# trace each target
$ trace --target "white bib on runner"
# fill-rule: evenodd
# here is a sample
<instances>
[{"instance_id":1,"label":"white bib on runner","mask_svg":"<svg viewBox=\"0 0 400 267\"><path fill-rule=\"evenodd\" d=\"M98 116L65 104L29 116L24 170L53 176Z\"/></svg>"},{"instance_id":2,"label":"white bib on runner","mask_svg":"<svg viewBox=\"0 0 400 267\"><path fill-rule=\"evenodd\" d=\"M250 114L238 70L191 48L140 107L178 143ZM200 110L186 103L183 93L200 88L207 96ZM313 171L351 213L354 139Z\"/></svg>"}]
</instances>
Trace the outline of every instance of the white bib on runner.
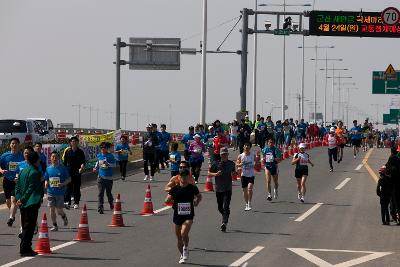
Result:
<instances>
[{"instance_id":1,"label":"white bib on runner","mask_svg":"<svg viewBox=\"0 0 400 267\"><path fill-rule=\"evenodd\" d=\"M19 162L9 162L9 166L7 167L9 167L9 171L16 171L18 163Z\"/></svg>"},{"instance_id":2,"label":"white bib on runner","mask_svg":"<svg viewBox=\"0 0 400 267\"><path fill-rule=\"evenodd\" d=\"M191 213L191 203L189 202L185 203L178 203L177 208L178 208L177 211L178 215L190 215Z\"/></svg>"},{"instance_id":3,"label":"white bib on runner","mask_svg":"<svg viewBox=\"0 0 400 267\"><path fill-rule=\"evenodd\" d=\"M49 179L49 183L50 187L59 187L60 181L60 177L50 177Z\"/></svg>"},{"instance_id":4,"label":"white bib on runner","mask_svg":"<svg viewBox=\"0 0 400 267\"><path fill-rule=\"evenodd\" d=\"M274 157L272 153L268 153L264 155L265 162L270 163L274 162Z\"/></svg>"}]
</instances>

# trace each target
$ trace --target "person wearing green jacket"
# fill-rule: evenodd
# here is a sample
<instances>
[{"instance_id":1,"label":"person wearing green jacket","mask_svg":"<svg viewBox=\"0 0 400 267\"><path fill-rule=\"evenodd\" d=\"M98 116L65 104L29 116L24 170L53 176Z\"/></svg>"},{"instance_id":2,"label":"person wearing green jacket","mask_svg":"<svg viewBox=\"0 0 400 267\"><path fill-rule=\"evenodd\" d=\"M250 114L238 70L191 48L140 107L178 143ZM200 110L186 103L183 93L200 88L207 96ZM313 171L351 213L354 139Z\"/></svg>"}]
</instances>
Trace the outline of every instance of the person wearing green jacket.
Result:
<instances>
[{"instance_id":1,"label":"person wearing green jacket","mask_svg":"<svg viewBox=\"0 0 400 267\"><path fill-rule=\"evenodd\" d=\"M38 167L40 162L38 153L31 153L28 157L29 166L25 168L20 172L15 191L17 200L16 205L20 208L22 231L20 247L20 254L22 257L29 256L34 256L38 254L32 250L31 246L38 215L38 211L40 207L43 194L43 188L41 180L41 174Z\"/></svg>"}]
</instances>

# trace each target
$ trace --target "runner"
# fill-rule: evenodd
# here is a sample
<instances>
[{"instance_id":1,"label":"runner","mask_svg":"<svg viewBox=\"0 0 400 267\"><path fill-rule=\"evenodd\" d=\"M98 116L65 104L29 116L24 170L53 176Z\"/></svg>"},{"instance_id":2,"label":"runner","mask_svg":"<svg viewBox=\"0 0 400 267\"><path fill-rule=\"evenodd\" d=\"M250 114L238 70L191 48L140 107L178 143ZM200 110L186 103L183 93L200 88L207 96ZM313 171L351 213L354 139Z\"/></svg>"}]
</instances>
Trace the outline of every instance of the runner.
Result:
<instances>
[{"instance_id":1,"label":"runner","mask_svg":"<svg viewBox=\"0 0 400 267\"><path fill-rule=\"evenodd\" d=\"M42 151L42 143L38 142L36 142L34 147L34 151L37 153L38 153L40 160L40 170L43 175L47 167L47 158Z\"/></svg>"},{"instance_id":2,"label":"runner","mask_svg":"<svg viewBox=\"0 0 400 267\"><path fill-rule=\"evenodd\" d=\"M232 146L234 151L238 149L238 139L237 141L238 135L238 128L239 124L238 124L237 120L234 120L232 124L230 126L230 130L231 146Z\"/></svg>"},{"instance_id":3,"label":"runner","mask_svg":"<svg viewBox=\"0 0 400 267\"><path fill-rule=\"evenodd\" d=\"M111 166L115 164L115 160L114 155L108 152L112 144L103 141L100 145L101 153L97 154L97 159L94 169L93 167L93 172L98 172L97 186L98 188L98 211L100 214L104 214L104 209L103 205L104 201L104 191L106 191L107 196L110 207L110 211L114 209L112 190L113 182L113 177L112 179L113 170Z\"/></svg>"},{"instance_id":4,"label":"runner","mask_svg":"<svg viewBox=\"0 0 400 267\"><path fill-rule=\"evenodd\" d=\"M116 158L120 167L120 169L121 179L124 181L126 177L126 171L128 159L128 154L132 155L128 142L128 138L125 134L120 137L120 143L116 145L115 149L115 153L118 154Z\"/></svg>"},{"instance_id":5,"label":"runner","mask_svg":"<svg viewBox=\"0 0 400 267\"><path fill-rule=\"evenodd\" d=\"M304 203L305 199L306 189L306 182L308 175L308 164L309 164L313 167L315 166L314 165L310 160L309 154L305 153L306 144L302 143L299 146L299 153L296 153L292 161L292 165L296 164L295 173L295 178L297 179L298 199L302 202Z\"/></svg>"},{"instance_id":6,"label":"runner","mask_svg":"<svg viewBox=\"0 0 400 267\"><path fill-rule=\"evenodd\" d=\"M185 263L189 255L189 251L188 247L189 243L189 232L193 223L194 213L194 207L197 207L200 202L202 198L201 194L196 186L189 183L189 168L185 167L185 168L180 169L179 180L179 184L171 188L165 201L166 204L173 202L173 211L174 209L173 221L175 225L175 232L177 239L177 244L180 254L179 264Z\"/></svg>"},{"instance_id":7,"label":"runner","mask_svg":"<svg viewBox=\"0 0 400 267\"><path fill-rule=\"evenodd\" d=\"M70 209L72 194L74 198L74 203L73 208L78 210L81 196L81 190L80 192L81 182L81 174L83 173L86 161L84 151L78 147L79 143L79 139L75 136L69 139L70 147L64 150L63 163L65 167L67 167L69 174L71 178L71 182L67 185L67 189L65 193L64 204L66 209Z\"/></svg>"},{"instance_id":8,"label":"runner","mask_svg":"<svg viewBox=\"0 0 400 267\"><path fill-rule=\"evenodd\" d=\"M333 168L332 159L332 157L335 162L337 161L338 149L338 139L335 133L335 130L337 130L333 127L331 127L329 133L326 138L328 145L328 154L330 169L330 170L328 171L333 172Z\"/></svg>"},{"instance_id":9,"label":"runner","mask_svg":"<svg viewBox=\"0 0 400 267\"><path fill-rule=\"evenodd\" d=\"M154 146L158 145L158 138L155 132L152 131L152 123L151 125L150 123L146 125L146 132L143 137L143 141L142 145L143 151L144 172L145 176L144 181L148 180L153 181L155 172L156 171L155 156L156 151ZM150 164L150 177L149 174L149 170L148 168Z\"/></svg>"},{"instance_id":10,"label":"runner","mask_svg":"<svg viewBox=\"0 0 400 267\"><path fill-rule=\"evenodd\" d=\"M3 188L6 200L6 204L9 210L9 218L6 224L11 228L15 220L15 216L17 209L16 205L15 190L16 180L15 180L17 172L17 166L19 162L24 161L24 156L19 150L19 146L20 142L18 138L10 138L10 151L5 153L1 155L0 160L0 172L3 176Z\"/></svg>"},{"instance_id":11,"label":"runner","mask_svg":"<svg viewBox=\"0 0 400 267\"><path fill-rule=\"evenodd\" d=\"M338 161L336 162L340 163L342 160L343 156L343 152L346 142L345 136L346 132L344 128L343 127L343 122L341 121L339 121L337 126L338 126L335 131L338 143L338 147L337 145L338 151Z\"/></svg>"},{"instance_id":12,"label":"runner","mask_svg":"<svg viewBox=\"0 0 400 267\"><path fill-rule=\"evenodd\" d=\"M195 134L194 137L194 142L191 143L189 147L190 156L189 160L192 171L192 174L195 180L196 184L197 184L200 174L201 167L204 160L203 152L204 154L205 150L206 152L204 143L201 141L201 137L199 134Z\"/></svg>"},{"instance_id":13,"label":"runner","mask_svg":"<svg viewBox=\"0 0 400 267\"><path fill-rule=\"evenodd\" d=\"M222 147L220 153L221 159L215 162L211 167L208 173L209 176L215 176L215 187L218 209L222 216L222 223L220 229L222 232L226 232L228 222L230 213L230 204L232 193L232 175L236 174L235 167L235 163L228 159L228 147Z\"/></svg>"},{"instance_id":14,"label":"runner","mask_svg":"<svg viewBox=\"0 0 400 267\"><path fill-rule=\"evenodd\" d=\"M195 127L191 126L188 128L189 132L188 133L184 135L181 141L184 145L185 146L184 151L184 157L186 161L188 161L190 156L189 147L191 142L193 142L194 138L194 128Z\"/></svg>"},{"instance_id":15,"label":"runner","mask_svg":"<svg viewBox=\"0 0 400 267\"><path fill-rule=\"evenodd\" d=\"M160 128L161 130L160 135L161 139L160 144L160 159L161 169L165 170L165 166L166 164L168 168L168 164L167 162L169 154L169 147L171 139L171 135L166 130L166 126L165 124L161 124Z\"/></svg>"},{"instance_id":16,"label":"runner","mask_svg":"<svg viewBox=\"0 0 400 267\"><path fill-rule=\"evenodd\" d=\"M181 156L179 152L177 151L178 149L178 144L177 142L173 142L171 145L171 150L172 150L169 154L169 164L171 173L171 177L175 176L179 174L179 165L181 161Z\"/></svg>"},{"instance_id":17,"label":"runner","mask_svg":"<svg viewBox=\"0 0 400 267\"><path fill-rule=\"evenodd\" d=\"M53 151L50 158L51 164L46 170L44 174L45 184L45 188L47 188L47 195L48 205L50 208L50 215L53 225L50 231L58 231L58 227L56 217L56 213L61 216L65 227L68 225L68 220L66 215L63 209L64 205L64 201L65 187L71 180L68 173L67 169L63 165L59 163L59 156L57 152Z\"/></svg>"},{"instance_id":18,"label":"runner","mask_svg":"<svg viewBox=\"0 0 400 267\"><path fill-rule=\"evenodd\" d=\"M274 145L274 140L270 138L267 142L267 146L262 150L263 160L265 164L266 187L267 195L267 200L270 201L272 200L271 191L271 176L274 182L274 199L278 199L278 172L279 174L278 168L278 164L282 159L282 154L280 150Z\"/></svg>"},{"instance_id":19,"label":"runner","mask_svg":"<svg viewBox=\"0 0 400 267\"><path fill-rule=\"evenodd\" d=\"M205 135L203 139L203 142L207 145L208 157L208 164L211 165L214 160L213 155L213 140L216 135L215 136L214 128L211 124L209 127L208 125L208 131Z\"/></svg>"},{"instance_id":20,"label":"runner","mask_svg":"<svg viewBox=\"0 0 400 267\"><path fill-rule=\"evenodd\" d=\"M243 193L245 204L245 211L248 211L252 209L251 204L253 192L254 179L255 177L254 172L255 154L250 151L251 147L251 143L247 141L244 145L244 153L240 154L237 159L236 165L238 169L238 171L241 170L241 178Z\"/></svg>"},{"instance_id":21,"label":"runner","mask_svg":"<svg viewBox=\"0 0 400 267\"><path fill-rule=\"evenodd\" d=\"M353 126L350 130L351 140L353 150L353 154L354 158L355 159L361 145L362 133L362 129L357 124L357 120L354 120L353 122Z\"/></svg>"},{"instance_id":22,"label":"runner","mask_svg":"<svg viewBox=\"0 0 400 267\"><path fill-rule=\"evenodd\" d=\"M214 162L217 161L219 161L221 159L220 154L220 149L224 147L227 147L229 144L227 139L222 131L218 131L217 134L218 135L214 137L213 142L213 156Z\"/></svg>"}]
</instances>

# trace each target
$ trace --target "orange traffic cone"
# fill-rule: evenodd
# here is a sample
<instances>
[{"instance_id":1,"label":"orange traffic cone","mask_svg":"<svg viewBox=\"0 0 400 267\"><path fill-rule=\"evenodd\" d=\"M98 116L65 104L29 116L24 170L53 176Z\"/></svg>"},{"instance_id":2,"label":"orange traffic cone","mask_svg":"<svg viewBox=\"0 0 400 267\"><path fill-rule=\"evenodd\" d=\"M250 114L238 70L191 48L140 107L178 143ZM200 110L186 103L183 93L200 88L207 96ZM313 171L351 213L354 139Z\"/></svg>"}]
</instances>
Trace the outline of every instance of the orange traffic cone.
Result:
<instances>
[{"instance_id":1,"label":"orange traffic cone","mask_svg":"<svg viewBox=\"0 0 400 267\"><path fill-rule=\"evenodd\" d=\"M234 173L231 177L232 181L236 181L240 180L240 179L237 173Z\"/></svg>"},{"instance_id":2,"label":"orange traffic cone","mask_svg":"<svg viewBox=\"0 0 400 267\"><path fill-rule=\"evenodd\" d=\"M208 175L206 179L205 187L204 188L204 192L214 192L213 182L212 181L212 177Z\"/></svg>"},{"instance_id":3,"label":"orange traffic cone","mask_svg":"<svg viewBox=\"0 0 400 267\"><path fill-rule=\"evenodd\" d=\"M84 206L81 212L81 216L80 221L78 228L78 231L75 238L73 239L76 241L90 241L91 239L89 231L88 219L87 212L86 204L84 204Z\"/></svg>"},{"instance_id":4,"label":"orange traffic cone","mask_svg":"<svg viewBox=\"0 0 400 267\"><path fill-rule=\"evenodd\" d=\"M150 215L154 214L152 200L151 195L150 184L148 184L145 194L145 196L143 208L142 212L139 214L144 215Z\"/></svg>"},{"instance_id":5,"label":"orange traffic cone","mask_svg":"<svg viewBox=\"0 0 400 267\"><path fill-rule=\"evenodd\" d=\"M289 151L288 149L289 156L293 156L294 154L293 147L291 146L288 147Z\"/></svg>"},{"instance_id":6,"label":"orange traffic cone","mask_svg":"<svg viewBox=\"0 0 400 267\"><path fill-rule=\"evenodd\" d=\"M125 226L123 220L121 205L120 194L118 193L116 198L113 212L112 221L110 225L107 226L114 227L123 227Z\"/></svg>"},{"instance_id":7,"label":"orange traffic cone","mask_svg":"<svg viewBox=\"0 0 400 267\"><path fill-rule=\"evenodd\" d=\"M283 159L285 159L289 158L289 154L288 149L285 145L284 147L283 152Z\"/></svg>"},{"instance_id":8,"label":"orange traffic cone","mask_svg":"<svg viewBox=\"0 0 400 267\"><path fill-rule=\"evenodd\" d=\"M43 215L42 219L38 236L38 239L36 243L35 251L39 254L51 254L49 239L48 233L48 229L46 213L43 213Z\"/></svg>"}]
</instances>

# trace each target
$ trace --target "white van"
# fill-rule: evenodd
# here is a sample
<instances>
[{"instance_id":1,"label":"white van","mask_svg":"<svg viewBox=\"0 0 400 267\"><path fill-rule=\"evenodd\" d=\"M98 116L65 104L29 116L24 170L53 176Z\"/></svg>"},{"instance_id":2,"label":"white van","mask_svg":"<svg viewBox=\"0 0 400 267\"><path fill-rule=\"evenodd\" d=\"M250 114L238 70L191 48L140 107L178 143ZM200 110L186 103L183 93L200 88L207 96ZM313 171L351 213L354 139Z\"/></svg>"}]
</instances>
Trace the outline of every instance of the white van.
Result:
<instances>
[{"instance_id":1,"label":"white van","mask_svg":"<svg viewBox=\"0 0 400 267\"><path fill-rule=\"evenodd\" d=\"M37 129L37 131L41 136L42 141L52 141L56 139L56 135L53 123L51 119L45 118L29 118L26 120L31 120L35 121L38 126L39 124L40 129Z\"/></svg>"},{"instance_id":2,"label":"white van","mask_svg":"<svg viewBox=\"0 0 400 267\"><path fill-rule=\"evenodd\" d=\"M0 119L0 143L4 145L8 143L11 138L18 138L20 141L20 143L34 143L42 140L41 135L36 132L34 128L38 128L38 124L33 120L28 120L30 119L25 120L7 119Z\"/></svg>"}]
</instances>

